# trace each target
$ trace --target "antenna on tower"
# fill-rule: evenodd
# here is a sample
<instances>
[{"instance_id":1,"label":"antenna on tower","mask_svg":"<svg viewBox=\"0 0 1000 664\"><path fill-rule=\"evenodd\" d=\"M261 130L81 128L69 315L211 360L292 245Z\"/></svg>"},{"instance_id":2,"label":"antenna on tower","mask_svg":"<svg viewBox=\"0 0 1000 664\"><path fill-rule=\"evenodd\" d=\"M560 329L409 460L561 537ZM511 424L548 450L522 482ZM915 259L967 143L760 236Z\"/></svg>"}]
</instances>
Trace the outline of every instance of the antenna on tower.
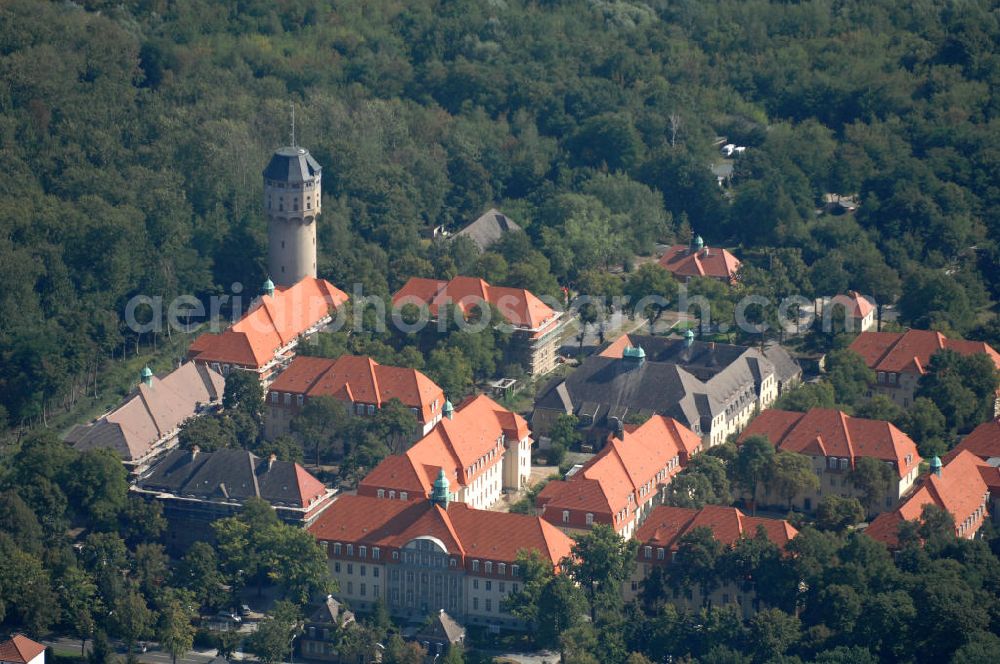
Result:
<instances>
[{"instance_id":1,"label":"antenna on tower","mask_svg":"<svg viewBox=\"0 0 1000 664\"><path fill-rule=\"evenodd\" d=\"M294 102L290 102L291 110L291 146L294 147L296 146L295 135L295 117Z\"/></svg>"}]
</instances>

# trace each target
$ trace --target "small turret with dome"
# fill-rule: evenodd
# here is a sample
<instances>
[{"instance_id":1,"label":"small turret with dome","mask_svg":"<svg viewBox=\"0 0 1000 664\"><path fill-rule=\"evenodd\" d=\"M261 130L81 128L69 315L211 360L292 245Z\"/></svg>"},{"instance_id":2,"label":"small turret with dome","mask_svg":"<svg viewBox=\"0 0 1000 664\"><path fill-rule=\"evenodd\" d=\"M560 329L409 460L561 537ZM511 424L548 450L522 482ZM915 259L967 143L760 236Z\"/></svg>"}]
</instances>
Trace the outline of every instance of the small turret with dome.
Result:
<instances>
[{"instance_id":1,"label":"small turret with dome","mask_svg":"<svg viewBox=\"0 0 1000 664\"><path fill-rule=\"evenodd\" d=\"M275 292L275 285L269 276L265 282L263 286L263 293L268 296L273 297Z\"/></svg>"},{"instance_id":2,"label":"small turret with dome","mask_svg":"<svg viewBox=\"0 0 1000 664\"><path fill-rule=\"evenodd\" d=\"M683 335L684 339L685 347L689 348L693 345L695 338L693 331L689 327Z\"/></svg>"},{"instance_id":3,"label":"small turret with dome","mask_svg":"<svg viewBox=\"0 0 1000 664\"><path fill-rule=\"evenodd\" d=\"M450 499L450 484L446 476L443 467L439 472L437 479L434 481L431 498L431 502L440 506L447 510Z\"/></svg>"},{"instance_id":4,"label":"small turret with dome","mask_svg":"<svg viewBox=\"0 0 1000 664\"><path fill-rule=\"evenodd\" d=\"M942 475L943 464L939 456L935 455L932 459L929 465L930 471L933 474L939 477Z\"/></svg>"},{"instance_id":5,"label":"small turret with dome","mask_svg":"<svg viewBox=\"0 0 1000 664\"><path fill-rule=\"evenodd\" d=\"M453 405L450 400L446 399L444 403L442 412L444 416L449 419L453 419L455 410Z\"/></svg>"},{"instance_id":6,"label":"small turret with dome","mask_svg":"<svg viewBox=\"0 0 1000 664\"><path fill-rule=\"evenodd\" d=\"M153 373L147 364L141 371L140 375L142 383L148 387L152 387Z\"/></svg>"},{"instance_id":7,"label":"small turret with dome","mask_svg":"<svg viewBox=\"0 0 1000 664\"><path fill-rule=\"evenodd\" d=\"M699 235L695 235L692 241L691 247L693 252L698 252L700 251L705 247L703 238Z\"/></svg>"}]
</instances>

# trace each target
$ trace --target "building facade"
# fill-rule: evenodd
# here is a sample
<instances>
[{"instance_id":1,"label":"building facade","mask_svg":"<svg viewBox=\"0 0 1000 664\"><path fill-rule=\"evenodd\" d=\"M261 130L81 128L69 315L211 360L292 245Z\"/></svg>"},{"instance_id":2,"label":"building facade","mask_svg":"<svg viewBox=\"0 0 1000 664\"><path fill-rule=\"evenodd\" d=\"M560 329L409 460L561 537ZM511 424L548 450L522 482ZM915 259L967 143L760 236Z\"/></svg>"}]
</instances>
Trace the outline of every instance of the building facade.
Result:
<instances>
[{"instance_id":1,"label":"building facade","mask_svg":"<svg viewBox=\"0 0 1000 664\"><path fill-rule=\"evenodd\" d=\"M443 610L461 623L516 629L525 626L504 608L504 599L519 591L522 582L517 561L518 552L535 550L555 566L570 553L572 542L565 534L536 516L477 510L465 504L450 502L447 478L439 478L431 501L392 501L357 495L343 495L309 528L328 554L331 575L338 581L337 597L358 608L369 609L382 599L393 616L413 622L422 622L427 616Z\"/></svg>"},{"instance_id":2,"label":"building facade","mask_svg":"<svg viewBox=\"0 0 1000 664\"><path fill-rule=\"evenodd\" d=\"M867 456L891 467L894 480L891 490L876 503L867 505L869 513L876 514L893 508L901 497L910 490L919 473L919 465L922 460L912 439L889 422L851 417L841 411L830 409L813 409L805 413L771 409L763 412L741 434L739 441L755 435L766 436L777 449L802 454L811 458L812 466L820 481L818 490L796 495L790 503L793 508L812 512L823 496L857 497L864 503L864 492L856 486L851 476L859 459ZM788 509L788 499L768 489L757 496L763 504Z\"/></svg>"},{"instance_id":3,"label":"building facade","mask_svg":"<svg viewBox=\"0 0 1000 664\"><path fill-rule=\"evenodd\" d=\"M392 298L393 307L401 309L411 305L423 310L430 320L436 320L440 310L450 308L466 318L472 315L474 309L490 305L498 311L503 320L489 323L509 326L513 341L506 361L520 363L529 374L543 374L553 370L555 364L563 313L554 310L532 293L524 289L493 286L478 278L459 276L447 281L412 277Z\"/></svg>"},{"instance_id":4,"label":"building facade","mask_svg":"<svg viewBox=\"0 0 1000 664\"><path fill-rule=\"evenodd\" d=\"M294 358L268 388L265 400L265 434L271 439L289 432L290 421L299 414L309 400L321 396L328 396L342 402L350 414L357 416L371 416L393 399L397 399L413 413L419 426L414 436L425 435L441 420L445 399L443 391L423 373L414 369L382 365L368 357L345 355L335 359L301 356Z\"/></svg>"},{"instance_id":5,"label":"building facade","mask_svg":"<svg viewBox=\"0 0 1000 664\"><path fill-rule=\"evenodd\" d=\"M568 533L588 531L596 524L608 525L626 540L644 520L649 511L662 503L664 488L702 446L701 438L672 418L654 416L633 430L624 430L620 438L612 438L606 446L577 472L565 479L548 482L536 498L537 513L550 523Z\"/></svg>"},{"instance_id":6,"label":"building facade","mask_svg":"<svg viewBox=\"0 0 1000 664\"><path fill-rule=\"evenodd\" d=\"M168 525L165 544L172 553L183 552L196 541L214 542L212 524L216 520L239 514L248 498L259 498L269 502L281 520L292 525L307 527L332 505L335 493L296 463L277 461L273 455L268 459L262 459L245 450L223 449L212 452L201 452L196 446L190 450L174 449L138 480L131 490L143 498L160 502Z\"/></svg>"},{"instance_id":7,"label":"building facade","mask_svg":"<svg viewBox=\"0 0 1000 664\"><path fill-rule=\"evenodd\" d=\"M939 332L913 329L903 332L862 332L849 347L864 359L865 363L877 375L867 394L868 398L876 394L885 395L904 408L908 408L913 402L920 378L926 373L932 356L940 350L948 349L963 355L985 353L1000 371L1000 354L988 344L981 342L949 339Z\"/></svg>"},{"instance_id":8,"label":"building facade","mask_svg":"<svg viewBox=\"0 0 1000 664\"><path fill-rule=\"evenodd\" d=\"M704 277L714 279L731 285L736 283L741 263L738 259L725 249L713 249L706 246L700 236L695 236L690 245L673 245L666 250L657 263L672 274L677 280L686 282L695 277Z\"/></svg>"},{"instance_id":9,"label":"building facade","mask_svg":"<svg viewBox=\"0 0 1000 664\"><path fill-rule=\"evenodd\" d=\"M311 277L306 277L288 288L279 288L269 281L264 284L264 291L240 320L221 333L205 333L198 337L188 349L188 359L211 368L225 376L231 371L252 371L266 387L291 360L299 342L332 322L335 311L347 303L349 296L329 282Z\"/></svg>"},{"instance_id":10,"label":"building facade","mask_svg":"<svg viewBox=\"0 0 1000 664\"><path fill-rule=\"evenodd\" d=\"M683 537L697 528L708 528L723 546L731 548L742 538L755 538L761 530L771 542L783 550L798 532L787 520L748 516L737 508L710 505L697 509L662 506L655 508L634 536L639 543L636 566L623 591L627 602L639 595L648 579L668 573L669 567L675 560ZM685 589L671 589L665 600L683 610L696 610L707 604L713 606L736 606L740 615L745 619L752 617L760 608L753 584L738 584L726 581L705 598L696 585Z\"/></svg>"},{"instance_id":11,"label":"building facade","mask_svg":"<svg viewBox=\"0 0 1000 664\"><path fill-rule=\"evenodd\" d=\"M148 367L143 368L136 391L120 406L90 423L74 427L63 439L79 451L101 448L115 450L131 474L137 475L146 471L154 461L176 446L180 428L186 421L220 407L224 388L224 377L212 368L197 363L187 363L163 377L156 377Z\"/></svg>"},{"instance_id":12,"label":"building facade","mask_svg":"<svg viewBox=\"0 0 1000 664\"><path fill-rule=\"evenodd\" d=\"M531 423L536 435L545 435L561 414L574 414L580 419L588 444L600 447L608 435L620 432L624 423L635 417L642 418L657 414L674 418L700 436L707 447L723 443L728 436L743 429L754 414L770 406L783 391L801 380L801 369L786 351L776 344L760 348L695 341L690 329L681 339L630 334L618 338L599 353L589 357L566 378L553 381L543 388L536 399Z\"/></svg>"},{"instance_id":13,"label":"building facade","mask_svg":"<svg viewBox=\"0 0 1000 664\"><path fill-rule=\"evenodd\" d=\"M950 514L953 518L956 538L972 539L976 537L990 512L991 500L1000 488L1000 471L965 449L950 457L946 465L936 456L931 462L929 472L921 478L913 492L894 510L883 513L873 521L865 531L867 535L886 544L891 549L900 548L900 529L904 522L917 522L921 521L924 505L934 505Z\"/></svg>"},{"instance_id":14,"label":"building facade","mask_svg":"<svg viewBox=\"0 0 1000 664\"><path fill-rule=\"evenodd\" d=\"M443 471L451 487L450 499L477 509L485 509L495 504L504 493L520 490L530 475L531 465L531 435L527 422L519 415L504 408L485 395L467 398L457 409L447 402L444 409L444 418L404 454L388 456L359 483L357 494L389 500L425 500L430 498L435 480Z\"/></svg>"}]
</instances>

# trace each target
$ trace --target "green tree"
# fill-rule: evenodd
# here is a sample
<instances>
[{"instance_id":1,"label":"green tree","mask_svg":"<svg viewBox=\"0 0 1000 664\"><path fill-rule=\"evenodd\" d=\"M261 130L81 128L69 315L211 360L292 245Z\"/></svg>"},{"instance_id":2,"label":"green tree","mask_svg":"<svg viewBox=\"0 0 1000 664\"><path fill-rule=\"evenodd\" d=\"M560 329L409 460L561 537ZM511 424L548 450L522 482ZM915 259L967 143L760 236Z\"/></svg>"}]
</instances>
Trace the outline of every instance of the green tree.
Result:
<instances>
[{"instance_id":1,"label":"green tree","mask_svg":"<svg viewBox=\"0 0 1000 664\"><path fill-rule=\"evenodd\" d=\"M855 352L848 349L832 351L827 358L827 376L834 389L837 402L842 404L853 405L860 401L868 389L870 384L874 382L874 372L868 368L863 358Z\"/></svg>"},{"instance_id":2,"label":"green tree","mask_svg":"<svg viewBox=\"0 0 1000 664\"><path fill-rule=\"evenodd\" d=\"M635 563L635 555L638 545L635 540L625 541L619 537L609 525L597 524L587 533L575 535L572 556L563 562L566 572L579 584L586 594L591 608L591 621L596 621L598 600L603 602L613 595L618 596L622 585L630 575Z\"/></svg>"},{"instance_id":3,"label":"green tree","mask_svg":"<svg viewBox=\"0 0 1000 664\"><path fill-rule=\"evenodd\" d=\"M816 516L818 528L838 532L842 531L855 524L859 523L865 519L865 510L856 497L843 497L835 495L827 495L820 499L817 505Z\"/></svg>"},{"instance_id":4,"label":"green tree","mask_svg":"<svg viewBox=\"0 0 1000 664\"><path fill-rule=\"evenodd\" d=\"M219 562L212 546L205 542L195 542L173 568L172 585L194 593L195 599L200 605L215 608L221 607L224 596L222 589L225 580L219 570Z\"/></svg>"},{"instance_id":5,"label":"green tree","mask_svg":"<svg viewBox=\"0 0 1000 664\"><path fill-rule=\"evenodd\" d=\"M140 543L151 543L157 541L168 526L163 514L162 502L154 500L148 500L132 495L128 499L120 515L119 524L119 532L130 546L134 546Z\"/></svg>"},{"instance_id":6,"label":"green tree","mask_svg":"<svg viewBox=\"0 0 1000 664\"><path fill-rule=\"evenodd\" d=\"M806 383L782 394L772 408L802 412L806 412L815 408L832 408L836 407L834 388L830 383Z\"/></svg>"},{"instance_id":7,"label":"green tree","mask_svg":"<svg viewBox=\"0 0 1000 664\"><path fill-rule=\"evenodd\" d=\"M676 302L678 291L678 284L671 274L657 264L646 263L630 275L625 284L624 293L628 299L628 309L633 316L646 318L652 330L656 322L672 302Z\"/></svg>"},{"instance_id":8,"label":"green tree","mask_svg":"<svg viewBox=\"0 0 1000 664\"><path fill-rule=\"evenodd\" d=\"M241 410L251 417L257 422L261 421L263 414L264 394L259 379L253 372L243 371L232 371L225 377L225 385L222 402L225 411Z\"/></svg>"},{"instance_id":9,"label":"green tree","mask_svg":"<svg viewBox=\"0 0 1000 664\"><path fill-rule=\"evenodd\" d=\"M738 453L731 467L733 479L743 490L749 494L754 514L756 509L758 487L767 480L775 454L774 446L765 436L750 436L743 441L739 448Z\"/></svg>"},{"instance_id":10,"label":"green tree","mask_svg":"<svg viewBox=\"0 0 1000 664\"><path fill-rule=\"evenodd\" d=\"M898 481L891 467L885 463L873 457L860 457L855 461L855 466L850 475L851 481L855 488L862 492L864 506L869 514L875 510L882 499L889 495L894 484Z\"/></svg>"},{"instance_id":11,"label":"green tree","mask_svg":"<svg viewBox=\"0 0 1000 664\"><path fill-rule=\"evenodd\" d=\"M268 618L260 622L257 629L248 639L247 644L249 649L265 664L275 664L283 661L290 656L292 647L292 640L301 630L301 617L298 606L290 602L281 600L276 602Z\"/></svg>"},{"instance_id":12,"label":"green tree","mask_svg":"<svg viewBox=\"0 0 1000 664\"><path fill-rule=\"evenodd\" d=\"M89 575L79 567L68 567L60 578L58 588L63 622L71 626L74 634L81 642L81 656L85 656L87 640L94 636L96 625L95 614L99 614L102 609L100 600L97 595L97 586Z\"/></svg>"},{"instance_id":13,"label":"green tree","mask_svg":"<svg viewBox=\"0 0 1000 664\"><path fill-rule=\"evenodd\" d=\"M127 590L115 603L112 610L112 624L115 634L125 642L127 657L130 661L135 661L134 648L136 641L151 637L156 618L154 613L148 606L146 600L138 590L134 587Z\"/></svg>"},{"instance_id":14,"label":"green tree","mask_svg":"<svg viewBox=\"0 0 1000 664\"><path fill-rule=\"evenodd\" d=\"M728 505L732 499L725 463L719 457L705 454L693 457L685 468L673 478L666 488L666 503L673 506L699 509L707 504Z\"/></svg>"},{"instance_id":15,"label":"green tree","mask_svg":"<svg viewBox=\"0 0 1000 664\"><path fill-rule=\"evenodd\" d=\"M679 542L676 558L671 564L668 573L672 584L677 588L699 587L703 607L708 607L711 593L720 585L719 564L722 553L722 546L708 527L696 527L682 537Z\"/></svg>"},{"instance_id":16,"label":"green tree","mask_svg":"<svg viewBox=\"0 0 1000 664\"><path fill-rule=\"evenodd\" d=\"M947 422L945 416L933 401L926 397L916 397L908 413L907 422L903 428L917 444L920 455L924 458L930 458L934 456L944 454L948 448L946 441L947 437Z\"/></svg>"},{"instance_id":17,"label":"green tree","mask_svg":"<svg viewBox=\"0 0 1000 664\"><path fill-rule=\"evenodd\" d=\"M220 449L237 446L237 434L235 425L232 419L223 415L205 415L187 420L181 425L178 437L180 447L188 450L197 445L201 451L210 452Z\"/></svg>"},{"instance_id":18,"label":"green tree","mask_svg":"<svg viewBox=\"0 0 1000 664\"><path fill-rule=\"evenodd\" d=\"M582 439L579 429L579 420L574 414L560 414L550 429L549 434L551 449L549 462L551 466L561 464L566 452L580 443Z\"/></svg>"},{"instance_id":19,"label":"green tree","mask_svg":"<svg viewBox=\"0 0 1000 664\"><path fill-rule=\"evenodd\" d=\"M163 648L171 655L172 663L176 664L177 658L185 654L192 648L195 631L192 621L197 615L190 601L185 598L183 593L173 592L161 606L159 619L156 631L156 637Z\"/></svg>"},{"instance_id":20,"label":"green tree","mask_svg":"<svg viewBox=\"0 0 1000 664\"><path fill-rule=\"evenodd\" d=\"M776 608L765 608L751 618L749 625L749 645L761 661L769 661L782 655L796 643L800 637L800 619L796 616L790 615Z\"/></svg>"},{"instance_id":21,"label":"green tree","mask_svg":"<svg viewBox=\"0 0 1000 664\"><path fill-rule=\"evenodd\" d=\"M771 461L771 466L767 474L767 483L770 489L786 500L791 510L794 498L801 494L818 491L820 487L819 477L813 469L811 458L805 455L781 450L774 454Z\"/></svg>"},{"instance_id":22,"label":"green tree","mask_svg":"<svg viewBox=\"0 0 1000 664\"><path fill-rule=\"evenodd\" d=\"M63 485L70 502L78 513L100 528L110 528L116 524L118 515L125 507L128 489L125 470L116 454L106 449L94 449L81 453L71 472L66 478Z\"/></svg>"},{"instance_id":23,"label":"green tree","mask_svg":"<svg viewBox=\"0 0 1000 664\"><path fill-rule=\"evenodd\" d=\"M322 452L334 449L341 440L348 428L350 418L346 405L330 396L323 395L309 398L303 408L290 424L291 430L300 437L305 447L313 450L316 465L320 465Z\"/></svg>"}]
</instances>

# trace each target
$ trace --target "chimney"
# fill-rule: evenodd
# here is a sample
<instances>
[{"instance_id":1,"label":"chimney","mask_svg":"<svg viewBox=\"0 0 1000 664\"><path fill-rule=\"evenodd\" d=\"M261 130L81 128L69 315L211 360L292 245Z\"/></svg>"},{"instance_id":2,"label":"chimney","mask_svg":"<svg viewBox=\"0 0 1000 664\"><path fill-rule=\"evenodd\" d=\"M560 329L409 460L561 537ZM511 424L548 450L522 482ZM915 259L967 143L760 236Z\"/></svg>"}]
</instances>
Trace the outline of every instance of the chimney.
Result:
<instances>
[{"instance_id":1,"label":"chimney","mask_svg":"<svg viewBox=\"0 0 1000 664\"><path fill-rule=\"evenodd\" d=\"M195 460L200 452L200 447L196 444L191 447L190 451L190 455L191 461Z\"/></svg>"},{"instance_id":2,"label":"chimney","mask_svg":"<svg viewBox=\"0 0 1000 664\"><path fill-rule=\"evenodd\" d=\"M268 470L270 471L277 460L277 457L275 453L271 453L268 459Z\"/></svg>"}]
</instances>

